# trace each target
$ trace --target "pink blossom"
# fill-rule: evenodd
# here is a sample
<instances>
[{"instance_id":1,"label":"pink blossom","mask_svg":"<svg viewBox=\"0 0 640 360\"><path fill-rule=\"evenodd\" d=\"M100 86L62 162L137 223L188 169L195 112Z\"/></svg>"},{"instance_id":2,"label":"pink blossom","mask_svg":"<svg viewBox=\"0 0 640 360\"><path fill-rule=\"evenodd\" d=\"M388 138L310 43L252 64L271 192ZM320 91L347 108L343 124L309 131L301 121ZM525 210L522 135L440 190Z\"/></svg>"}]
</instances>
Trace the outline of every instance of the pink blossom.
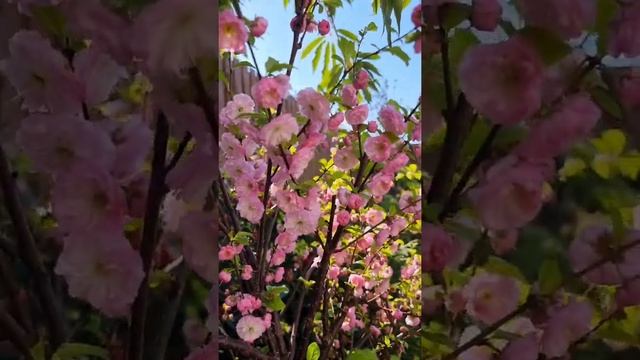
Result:
<instances>
[{"instance_id":1,"label":"pink blossom","mask_svg":"<svg viewBox=\"0 0 640 360\"><path fill-rule=\"evenodd\" d=\"M251 94L257 105L263 108L275 108L280 104L287 95L290 89L289 77L286 75L279 75L275 77L267 77L262 79L252 86L251 90Z\"/></svg>"},{"instance_id":2,"label":"pink blossom","mask_svg":"<svg viewBox=\"0 0 640 360\"><path fill-rule=\"evenodd\" d=\"M378 123L375 121L369 121L367 125L367 131L371 133L375 133L378 129Z\"/></svg>"},{"instance_id":3,"label":"pink blossom","mask_svg":"<svg viewBox=\"0 0 640 360\"><path fill-rule=\"evenodd\" d=\"M247 281L251 279L253 276L253 268L250 266L252 265L244 265L241 276L242 279Z\"/></svg>"},{"instance_id":4,"label":"pink blossom","mask_svg":"<svg viewBox=\"0 0 640 360\"><path fill-rule=\"evenodd\" d=\"M76 54L73 60L75 74L84 82L84 93L83 100L89 106L95 106L107 100L111 92L120 79L126 78L127 74L126 69L118 64L108 55L97 48L93 46L80 51Z\"/></svg>"},{"instance_id":5,"label":"pink blossom","mask_svg":"<svg viewBox=\"0 0 640 360\"><path fill-rule=\"evenodd\" d=\"M155 73L172 72L178 72L194 65L197 60L207 56L214 56L216 48L215 40L211 38L216 34L215 22L210 20L218 15L216 6L208 0L162 0L145 7L136 19L132 33L134 51L144 59L149 70ZM232 21L224 11L219 17L219 36L220 48L235 47L237 43L230 42L229 38L233 37L236 42L241 38L246 39L247 33L245 27L243 32L231 25ZM230 27L235 30L233 34L229 34Z\"/></svg>"},{"instance_id":6,"label":"pink blossom","mask_svg":"<svg viewBox=\"0 0 640 360\"><path fill-rule=\"evenodd\" d=\"M49 41L34 31L20 30L8 42L10 57L3 62L0 69L23 100L22 107L30 111L49 111L59 113L65 112L74 114L81 112L82 84L74 74L68 68L67 61L61 53L53 49Z\"/></svg>"},{"instance_id":7,"label":"pink blossom","mask_svg":"<svg viewBox=\"0 0 640 360\"><path fill-rule=\"evenodd\" d=\"M312 20L310 21L309 21L306 27L307 34L308 33L313 33L318 30L318 27L316 22Z\"/></svg>"},{"instance_id":8,"label":"pink blossom","mask_svg":"<svg viewBox=\"0 0 640 360\"><path fill-rule=\"evenodd\" d=\"M402 230L406 228L408 224L407 220L403 217L397 217L392 221L390 229L390 235L393 236L398 236Z\"/></svg>"},{"instance_id":9,"label":"pink blossom","mask_svg":"<svg viewBox=\"0 0 640 360\"><path fill-rule=\"evenodd\" d=\"M365 70L360 70L357 74L353 83L354 87L358 90L363 90L367 88L368 87L369 79L369 73Z\"/></svg>"},{"instance_id":10,"label":"pink blossom","mask_svg":"<svg viewBox=\"0 0 640 360\"><path fill-rule=\"evenodd\" d=\"M528 136L518 147L515 152L520 155L527 158L541 159L555 157L565 153L577 142L586 138L601 117L601 109L592 101L588 95L582 94L577 94L568 98L561 104L559 109L546 119L544 119L531 130Z\"/></svg>"},{"instance_id":11,"label":"pink blossom","mask_svg":"<svg viewBox=\"0 0 640 360\"><path fill-rule=\"evenodd\" d=\"M238 301L236 305L237 309L244 315L250 314L255 311L261 308L262 304L260 299L249 294L243 294L241 298Z\"/></svg>"},{"instance_id":12,"label":"pink blossom","mask_svg":"<svg viewBox=\"0 0 640 360\"><path fill-rule=\"evenodd\" d=\"M365 283L365 278L358 274L351 274L348 279L348 281L351 285L357 289L360 288L364 287Z\"/></svg>"},{"instance_id":13,"label":"pink blossom","mask_svg":"<svg viewBox=\"0 0 640 360\"><path fill-rule=\"evenodd\" d=\"M212 213L199 212L190 212L181 219L178 231L182 240L182 249L185 261L192 270L208 282L213 282L217 267L215 263L216 257L216 244L212 237L214 233L215 220Z\"/></svg>"},{"instance_id":14,"label":"pink blossom","mask_svg":"<svg viewBox=\"0 0 640 360\"><path fill-rule=\"evenodd\" d=\"M311 88L307 88L300 91L297 95L297 101L300 108L300 112L311 120L314 121L325 122L329 120L330 105L328 100L323 95Z\"/></svg>"},{"instance_id":15,"label":"pink blossom","mask_svg":"<svg viewBox=\"0 0 640 360\"><path fill-rule=\"evenodd\" d=\"M220 283L224 284L225 283L229 283L231 280L231 275L229 272L225 271L221 271L218 276Z\"/></svg>"},{"instance_id":16,"label":"pink blossom","mask_svg":"<svg viewBox=\"0 0 640 360\"><path fill-rule=\"evenodd\" d=\"M637 71L631 70L620 79L617 89L619 96L621 104L627 109L632 110L637 109L640 105L640 73Z\"/></svg>"},{"instance_id":17,"label":"pink blossom","mask_svg":"<svg viewBox=\"0 0 640 360\"><path fill-rule=\"evenodd\" d=\"M330 23L326 20L321 20L318 24L318 28L319 34L323 36L328 34L330 31Z\"/></svg>"},{"instance_id":18,"label":"pink blossom","mask_svg":"<svg viewBox=\"0 0 640 360\"><path fill-rule=\"evenodd\" d=\"M411 14L411 20L414 26L417 27L421 26L422 22L422 4L415 6Z\"/></svg>"},{"instance_id":19,"label":"pink blossom","mask_svg":"<svg viewBox=\"0 0 640 360\"><path fill-rule=\"evenodd\" d=\"M284 253L289 253L293 252L296 246L297 236L291 232L286 231L279 233L275 240L279 250L280 248Z\"/></svg>"},{"instance_id":20,"label":"pink blossom","mask_svg":"<svg viewBox=\"0 0 640 360\"><path fill-rule=\"evenodd\" d=\"M17 134L17 141L34 164L36 169L54 174L70 171L73 167L83 162L91 162L96 166L107 170L112 166L115 155L114 146L107 135L92 123L84 121L73 115L58 115L34 114L22 120L21 126Z\"/></svg>"},{"instance_id":21,"label":"pink blossom","mask_svg":"<svg viewBox=\"0 0 640 360\"><path fill-rule=\"evenodd\" d=\"M500 360L534 360L538 359L539 346L537 337L535 333L531 333L527 335L511 341L505 348L501 354Z\"/></svg>"},{"instance_id":22,"label":"pink blossom","mask_svg":"<svg viewBox=\"0 0 640 360\"><path fill-rule=\"evenodd\" d=\"M277 283L281 282L283 279L285 273L285 269L282 267L278 267L275 272L274 275L274 282Z\"/></svg>"},{"instance_id":23,"label":"pink blossom","mask_svg":"<svg viewBox=\"0 0 640 360\"><path fill-rule=\"evenodd\" d=\"M640 21L637 20L640 18L640 3L636 1L634 2L626 2L622 4L619 13L610 26L610 37L608 41L608 53L617 57L623 55L630 57L634 57L640 55Z\"/></svg>"},{"instance_id":24,"label":"pink blossom","mask_svg":"<svg viewBox=\"0 0 640 360\"><path fill-rule=\"evenodd\" d=\"M260 37L266 32L268 25L268 21L264 17L258 16L257 16L251 25L251 34L256 37Z\"/></svg>"},{"instance_id":25,"label":"pink blossom","mask_svg":"<svg viewBox=\"0 0 640 360\"><path fill-rule=\"evenodd\" d=\"M345 117L344 113L340 112L330 118L328 122L328 129L332 131L335 131L339 129L339 127L345 119Z\"/></svg>"},{"instance_id":26,"label":"pink blossom","mask_svg":"<svg viewBox=\"0 0 640 360\"><path fill-rule=\"evenodd\" d=\"M350 212L346 210L340 210L336 215L336 219L338 224L342 226L346 226L349 224L351 217Z\"/></svg>"},{"instance_id":27,"label":"pink blossom","mask_svg":"<svg viewBox=\"0 0 640 360\"><path fill-rule=\"evenodd\" d=\"M358 210L362 208L364 206L366 202L360 195L356 194L352 194L349 196L348 203L348 207L354 210Z\"/></svg>"},{"instance_id":28,"label":"pink blossom","mask_svg":"<svg viewBox=\"0 0 640 360\"><path fill-rule=\"evenodd\" d=\"M213 153L213 148L210 143L199 143L192 152L178 162L177 166L167 175L166 183L170 188L175 190L179 197L188 201L204 198L216 174L216 169L210 166L215 160Z\"/></svg>"},{"instance_id":29,"label":"pink blossom","mask_svg":"<svg viewBox=\"0 0 640 360\"><path fill-rule=\"evenodd\" d=\"M248 95L244 94L237 94L233 96L232 101L227 102L227 103L220 113L221 121L224 125L233 124L238 124L242 120L247 121L246 114L253 113L255 110L255 103L253 99Z\"/></svg>"},{"instance_id":30,"label":"pink blossom","mask_svg":"<svg viewBox=\"0 0 640 360\"><path fill-rule=\"evenodd\" d=\"M549 166L546 162L542 164L528 162L512 157L507 157L490 168L480 185L470 191L469 197L485 227L492 230L503 230L519 228L535 218L542 206L543 194L543 184L548 176Z\"/></svg>"},{"instance_id":31,"label":"pink blossom","mask_svg":"<svg viewBox=\"0 0 640 360\"><path fill-rule=\"evenodd\" d=\"M270 259L270 263L268 263L272 266L278 266L285 262L286 257L286 253L281 249L277 248L273 253Z\"/></svg>"},{"instance_id":32,"label":"pink blossom","mask_svg":"<svg viewBox=\"0 0 640 360\"><path fill-rule=\"evenodd\" d=\"M354 86L349 84L350 85L345 85L342 90L342 101L344 105L351 107L358 105L358 102L357 91Z\"/></svg>"},{"instance_id":33,"label":"pink blossom","mask_svg":"<svg viewBox=\"0 0 640 360\"><path fill-rule=\"evenodd\" d=\"M289 169L289 174L295 179L299 179L307 168L310 162L314 159L315 153L315 147L302 147L297 150L295 154L291 157Z\"/></svg>"},{"instance_id":34,"label":"pink blossom","mask_svg":"<svg viewBox=\"0 0 640 360\"><path fill-rule=\"evenodd\" d=\"M124 224L127 207L124 193L115 179L104 170L93 165L87 163L80 164L58 177L52 192L53 212L61 226L67 230L88 229L105 226L118 228Z\"/></svg>"},{"instance_id":35,"label":"pink blossom","mask_svg":"<svg viewBox=\"0 0 640 360\"><path fill-rule=\"evenodd\" d=\"M427 237L426 240L424 253L426 257L425 262L426 266L424 271L431 272L438 272L442 271L447 267L453 264L457 259L460 248L455 239L442 228L431 224L423 224L426 228L425 231Z\"/></svg>"},{"instance_id":36,"label":"pink blossom","mask_svg":"<svg viewBox=\"0 0 640 360\"><path fill-rule=\"evenodd\" d=\"M110 172L119 180L128 180L139 173L151 148L153 137L153 133L149 127L137 117L134 117L125 122L119 121L111 122L109 131L111 140L115 146L115 160Z\"/></svg>"},{"instance_id":37,"label":"pink blossom","mask_svg":"<svg viewBox=\"0 0 640 360\"><path fill-rule=\"evenodd\" d=\"M520 291L517 282L512 278L494 274L485 273L474 276L464 289L464 296L467 300L466 310L469 316L486 324L490 325L504 317L513 311L517 308L520 296Z\"/></svg>"},{"instance_id":38,"label":"pink blossom","mask_svg":"<svg viewBox=\"0 0 640 360\"><path fill-rule=\"evenodd\" d=\"M236 326L236 330L239 337L243 340L249 343L252 343L256 340L262 336L266 329L263 319L250 315L248 315L241 318L238 322Z\"/></svg>"},{"instance_id":39,"label":"pink blossom","mask_svg":"<svg viewBox=\"0 0 640 360\"><path fill-rule=\"evenodd\" d=\"M356 314L356 308L354 307L350 307L347 311L347 315L345 320L344 320L342 325L341 328L343 331L348 332L352 331L357 328L363 328L365 323L361 320L357 319Z\"/></svg>"},{"instance_id":40,"label":"pink blossom","mask_svg":"<svg viewBox=\"0 0 640 360\"><path fill-rule=\"evenodd\" d=\"M346 112L345 116L346 120L350 125L355 126L360 124L364 124L367 119L369 111L368 105L363 104L354 107Z\"/></svg>"},{"instance_id":41,"label":"pink blossom","mask_svg":"<svg viewBox=\"0 0 640 360\"><path fill-rule=\"evenodd\" d=\"M389 131L397 135L402 135L406 130L406 124L404 120L404 116L394 107L391 105L384 105L380 111L379 114L380 121L384 127L386 131Z\"/></svg>"},{"instance_id":42,"label":"pink blossom","mask_svg":"<svg viewBox=\"0 0 640 360\"><path fill-rule=\"evenodd\" d=\"M502 12L502 7L498 0L473 0L472 5L472 15L471 20L474 27L479 30L486 31L491 31L495 30L500 20Z\"/></svg>"},{"instance_id":43,"label":"pink blossom","mask_svg":"<svg viewBox=\"0 0 640 360\"><path fill-rule=\"evenodd\" d=\"M465 94L469 103L483 115L496 124L513 125L532 116L541 107L543 76L543 65L536 52L523 40L519 38L512 38L502 43L479 45L467 51L459 68L460 87Z\"/></svg>"},{"instance_id":44,"label":"pink blossom","mask_svg":"<svg viewBox=\"0 0 640 360\"><path fill-rule=\"evenodd\" d=\"M415 316L408 315L405 319L405 322L408 326L415 327L419 326L421 321L419 317Z\"/></svg>"},{"instance_id":45,"label":"pink blossom","mask_svg":"<svg viewBox=\"0 0 640 360\"><path fill-rule=\"evenodd\" d=\"M575 38L581 35L583 31L589 27L595 22L596 14L596 0L518 0L518 5L527 24L533 26L553 31L565 39Z\"/></svg>"},{"instance_id":46,"label":"pink blossom","mask_svg":"<svg viewBox=\"0 0 640 360\"><path fill-rule=\"evenodd\" d=\"M139 286L144 276L141 259L138 254L131 246L126 238L116 230L98 231L94 229L90 233L84 232L75 232L65 240L64 248L55 267L55 273L65 278L69 288L69 294L73 297L83 299L110 317L126 317L130 311L130 307L137 295Z\"/></svg>"},{"instance_id":47,"label":"pink blossom","mask_svg":"<svg viewBox=\"0 0 640 360\"><path fill-rule=\"evenodd\" d=\"M244 218L248 220L252 223L257 224L261 219L265 209L263 203L258 196L243 196L238 198L238 204L237 208L240 215Z\"/></svg>"},{"instance_id":48,"label":"pink blossom","mask_svg":"<svg viewBox=\"0 0 640 360\"><path fill-rule=\"evenodd\" d=\"M386 173L379 173L374 175L367 187L373 196L378 197L384 196L386 194L390 191L394 184L394 176Z\"/></svg>"},{"instance_id":49,"label":"pink blossom","mask_svg":"<svg viewBox=\"0 0 640 360\"><path fill-rule=\"evenodd\" d=\"M341 270L342 269L338 266L331 266L328 271L327 276L328 278L333 280L337 280L340 274Z\"/></svg>"},{"instance_id":50,"label":"pink blossom","mask_svg":"<svg viewBox=\"0 0 640 360\"><path fill-rule=\"evenodd\" d=\"M579 301L575 299L571 299L568 304L553 310L548 321L541 340L542 353L549 358L561 357L566 354L569 347L573 342L579 339L584 335L589 332L594 311L590 303L586 301Z\"/></svg>"},{"instance_id":51,"label":"pink blossom","mask_svg":"<svg viewBox=\"0 0 640 360\"><path fill-rule=\"evenodd\" d=\"M289 212L286 214L284 226L286 230L300 235L304 235L313 233L316 229L320 213L316 211L308 210L304 209L300 209L295 211Z\"/></svg>"},{"instance_id":52,"label":"pink blossom","mask_svg":"<svg viewBox=\"0 0 640 360\"><path fill-rule=\"evenodd\" d=\"M218 257L220 261L232 260L234 257L240 253L237 248L231 245L226 245L222 247L221 247L218 254Z\"/></svg>"},{"instance_id":53,"label":"pink blossom","mask_svg":"<svg viewBox=\"0 0 640 360\"><path fill-rule=\"evenodd\" d=\"M623 246L637 239L638 234L634 232L628 233L622 241L618 242L615 239L612 232L608 227L597 225L594 225L584 228L581 233L574 239L569 248L569 259L573 269L577 272L583 271L592 264L601 261L606 257L615 252L618 246ZM640 247L636 246L629 249L611 261L606 262L584 274L584 279L595 284L610 285L619 284L626 280L634 277L640 274L640 264L636 261L640 255Z\"/></svg>"},{"instance_id":54,"label":"pink blossom","mask_svg":"<svg viewBox=\"0 0 640 360\"><path fill-rule=\"evenodd\" d=\"M124 17L118 15L105 5L99 0L63 0L60 8L65 16L66 24L71 34L80 36L91 41L91 48L97 48L107 53L122 65L129 64L132 59L132 51L130 38L132 30L127 21Z\"/></svg>"},{"instance_id":55,"label":"pink blossom","mask_svg":"<svg viewBox=\"0 0 640 360\"><path fill-rule=\"evenodd\" d=\"M616 305L621 308L632 306L640 305L640 278L636 278L636 279L626 282L622 286L617 289L616 296Z\"/></svg>"},{"instance_id":56,"label":"pink blossom","mask_svg":"<svg viewBox=\"0 0 640 360\"><path fill-rule=\"evenodd\" d=\"M299 132L299 126L294 116L290 114L282 114L272 120L261 129L261 135L266 145L275 147L289 140Z\"/></svg>"},{"instance_id":57,"label":"pink blossom","mask_svg":"<svg viewBox=\"0 0 640 360\"><path fill-rule=\"evenodd\" d=\"M386 163L385 166L381 171L381 173L391 176L394 176L398 172L406 165L407 165L409 161L409 157L404 153L400 153L395 156L392 160Z\"/></svg>"},{"instance_id":58,"label":"pink blossom","mask_svg":"<svg viewBox=\"0 0 640 360\"><path fill-rule=\"evenodd\" d=\"M336 153L334 157L334 162L336 167L344 171L348 171L356 167L359 163L358 159L354 153L352 147L346 147L339 149Z\"/></svg>"},{"instance_id":59,"label":"pink blossom","mask_svg":"<svg viewBox=\"0 0 640 360\"><path fill-rule=\"evenodd\" d=\"M382 135L381 136L371 137L366 140L364 146L364 150L367 155L372 161L381 163L385 161L390 157L392 149L392 145L389 139L386 136Z\"/></svg>"},{"instance_id":60,"label":"pink blossom","mask_svg":"<svg viewBox=\"0 0 640 360\"><path fill-rule=\"evenodd\" d=\"M382 222L385 218L385 214L381 211L374 208L371 208L365 213L364 218L365 222L370 225L373 226L377 225Z\"/></svg>"}]
</instances>

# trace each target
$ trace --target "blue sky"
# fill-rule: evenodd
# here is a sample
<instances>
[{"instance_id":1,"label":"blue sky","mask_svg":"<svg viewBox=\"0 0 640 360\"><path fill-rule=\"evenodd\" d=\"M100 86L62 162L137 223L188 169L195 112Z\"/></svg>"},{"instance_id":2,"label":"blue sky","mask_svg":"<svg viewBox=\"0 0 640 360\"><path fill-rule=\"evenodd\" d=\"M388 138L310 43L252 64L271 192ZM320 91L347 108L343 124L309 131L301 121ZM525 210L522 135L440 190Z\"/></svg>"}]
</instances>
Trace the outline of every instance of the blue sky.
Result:
<instances>
[{"instance_id":1,"label":"blue sky","mask_svg":"<svg viewBox=\"0 0 640 360\"><path fill-rule=\"evenodd\" d=\"M257 15L265 17L270 23L266 34L256 41L255 50L258 63L263 70L265 61L270 57L286 63L288 60L291 48L292 34L289 24L294 14L293 0L286 9L282 0L244 0L242 4L243 13L247 18L252 19ZM420 55L415 53L411 44L401 44L402 49L412 58L407 67L400 59L388 53L383 54L381 59L375 61L377 67L384 76L381 82L386 82L388 97L397 101L406 108L414 108L420 95ZM344 0L345 6L337 12L335 19L336 26L349 30L355 33L374 20L379 27L378 31L367 35L362 50L367 51L375 50L374 44L382 48L386 43L386 35L382 31L381 21L382 17L380 13L374 15L371 6L371 0L354 0L351 6ZM312 55L302 60L299 51L291 79L293 94L306 87L315 87L320 82L321 74L321 68L313 73L311 63ZM413 28L410 18L411 10L418 4L420 0L412 0L411 5L403 12L401 27L401 34ZM317 33L307 34L303 48L316 37L321 36ZM334 43L336 39L333 28L329 35ZM324 14L316 14L316 20L325 19Z\"/></svg>"}]
</instances>

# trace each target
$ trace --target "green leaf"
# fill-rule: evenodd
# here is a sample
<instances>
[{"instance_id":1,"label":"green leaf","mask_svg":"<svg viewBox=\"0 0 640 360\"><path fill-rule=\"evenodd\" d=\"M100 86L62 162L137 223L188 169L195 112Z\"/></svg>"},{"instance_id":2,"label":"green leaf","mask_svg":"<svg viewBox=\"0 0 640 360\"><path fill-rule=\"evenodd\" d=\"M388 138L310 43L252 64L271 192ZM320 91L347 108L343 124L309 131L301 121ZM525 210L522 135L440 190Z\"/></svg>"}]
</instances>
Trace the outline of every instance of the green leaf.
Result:
<instances>
[{"instance_id":1,"label":"green leaf","mask_svg":"<svg viewBox=\"0 0 640 360\"><path fill-rule=\"evenodd\" d=\"M590 93L597 104L606 112L610 115L618 119L623 118L623 114L622 109L620 105L613 95L606 89L602 87L595 87L590 90Z\"/></svg>"},{"instance_id":2,"label":"green leaf","mask_svg":"<svg viewBox=\"0 0 640 360\"><path fill-rule=\"evenodd\" d=\"M379 360L375 351L371 349L359 349L352 352L347 356L346 360Z\"/></svg>"},{"instance_id":3,"label":"green leaf","mask_svg":"<svg viewBox=\"0 0 640 360\"><path fill-rule=\"evenodd\" d=\"M609 155L617 156L622 154L624 150L626 143L626 138L625 133L618 129L611 129L603 132L599 138L593 139L591 141L594 146L595 146L599 153Z\"/></svg>"},{"instance_id":4,"label":"green leaf","mask_svg":"<svg viewBox=\"0 0 640 360\"><path fill-rule=\"evenodd\" d=\"M306 354L306 360L318 360L320 356L320 350L319 346L315 341L308 346Z\"/></svg>"},{"instance_id":5,"label":"green leaf","mask_svg":"<svg viewBox=\"0 0 640 360\"><path fill-rule=\"evenodd\" d=\"M267 291L263 294L262 299L266 307L272 310L277 312L281 311L285 308L285 304L281 298L281 294L288 292L288 287L284 285L279 286L267 286Z\"/></svg>"},{"instance_id":6,"label":"green leaf","mask_svg":"<svg viewBox=\"0 0 640 360\"><path fill-rule=\"evenodd\" d=\"M233 243L241 245L249 245L251 241L253 236L252 233L248 232L241 231L237 233L233 237L232 241Z\"/></svg>"},{"instance_id":7,"label":"green leaf","mask_svg":"<svg viewBox=\"0 0 640 360\"><path fill-rule=\"evenodd\" d=\"M636 180L640 171L640 154L629 155L620 157L617 162L618 169L622 175L627 177L632 180Z\"/></svg>"},{"instance_id":8,"label":"green leaf","mask_svg":"<svg viewBox=\"0 0 640 360\"><path fill-rule=\"evenodd\" d=\"M56 357L60 360L84 359L88 356L96 358L105 359L109 359L109 354L107 350L103 348L87 344L77 343L66 343L61 345L59 349L55 352L54 358Z\"/></svg>"},{"instance_id":9,"label":"green leaf","mask_svg":"<svg viewBox=\"0 0 640 360\"><path fill-rule=\"evenodd\" d=\"M267 72L267 73L272 74L285 69L289 69L291 67L290 65L286 63L282 63L271 57L269 57L265 64L265 68Z\"/></svg>"},{"instance_id":10,"label":"green leaf","mask_svg":"<svg viewBox=\"0 0 640 360\"><path fill-rule=\"evenodd\" d=\"M410 59L410 57L399 47L396 46L394 47L389 48L389 52L400 59L406 64L404 65L409 65Z\"/></svg>"},{"instance_id":11,"label":"green leaf","mask_svg":"<svg viewBox=\"0 0 640 360\"><path fill-rule=\"evenodd\" d=\"M527 282L524 276L518 268L514 265L501 258L493 256L490 256L486 264L483 266L485 270L489 272L511 277L515 278L524 282Z\"/></svg>"},{"instance_id":12,"label":"green leaf","mask_svg":"<svg viewBox=\"0 0 640 360\"><path fill-rule=\"evenodd\" d=\"M540 269L538 279L539 284L540 292L545 295L551 295L561 286L562 282L562 275L560 267L556 259L546 259L543 263Z\"/></svg>"},{"instance_id":13,"label":"green leaf","mask_svg":"<svg viewBox=\"0 0 640 360\"><path fill-rule=\"evenodd\" d=\"M568 44L552 32L539 28L528 26L518 32L537 50L537 52L546 65L551 65L559 61L571 53L572 49Z\"/></svg>"},{"instance_id":14,"label":"green leaf","mask_svg":"<svg viewBox=\"0 0 640 360\"><path fill-rule=\"evenodd\" d=\"M582 159L576 158L569 158L565 160L562 168L559 171L560 179L564 181L568 178L575 176L583 172L587 167L586 163Z\"/></svg>"},{"instance_id":15,"label":"green leaf","mask_svg":"<svg viewBox=\"0 0 640 360\"><path fill-rule=\"evenodd\" d=\"M337 32L347 38L353 41L354 42L358 42L359 40L359 38L353 33L352 32L345 29L338 29Z\"/></svg>"},{"instance_id":16,"label":"green leaf","mask_svg":"<svg viewBox=\"0 0 640 360\"><path fill-rule=\"evenodd\" d=\"M312 68L314 72L316 71L319 64L320 60L322 56L322 51L323 49L326 45L326 43L322 43L319 47L316 48L314 56L312 60Z\"/></svg>"},{"instance_id":17,"label":"green leaf","mask_svg":"<svg viewBox=\"0 0 640 360\"><path fill-rule=\"evenodd\" d=\"M302 52L301 56L302 60L309 56L311 52L317 48L324 40L324 37L317 37L317 38L310 42L305 48Z\"/></svg>"},{"instance_id":18,"label":"green leaf","mask_svg":"<svg viewBox=\"0 0 640 360\"><path fill-rule=\"evenodd\" d=\"M605 155L601 154L597 154L594 158L591 163L591 167L593 171L601 177L605 179L609 179L611 177L614 170L614 166L616 159L610 156Z\"/></svg>"},{"instance_id":19,"label":"green leaf","mask_svg":"<svg viewBox=\"0 0 640 360\"><path fill-rule=\"evenodd\" d=\"M48 33L61 38L65 33L66 24L64 15L62 13L59 7L47 5L45 6L34 6L31 11L33 17L40 26Z\"/></svg>"},{"instance_id":20,"label":"green leaf","mask_svg":"<svg viewBox=\"0 0 640 360\"><path fill-rule=\"evenodd\" d=\"M393 11L395 15L397 27L397 31L400 32L401 24L401 19L404 2L404 0L392 0L394 1L393 6Z\"/></svg>"}]
</instances>

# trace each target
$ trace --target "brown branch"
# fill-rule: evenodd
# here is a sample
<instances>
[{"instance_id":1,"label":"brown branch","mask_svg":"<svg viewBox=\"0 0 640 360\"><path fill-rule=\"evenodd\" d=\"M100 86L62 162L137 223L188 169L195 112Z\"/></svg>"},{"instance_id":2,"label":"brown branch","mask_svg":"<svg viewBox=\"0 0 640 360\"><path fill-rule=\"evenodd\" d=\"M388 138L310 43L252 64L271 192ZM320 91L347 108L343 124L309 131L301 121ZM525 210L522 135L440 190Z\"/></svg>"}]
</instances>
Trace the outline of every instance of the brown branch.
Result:
<instances>
[{"instance_id":1,"label":"brown branch","mask_svg":"<svg viewBox=\"0 0 640 360\"><path fill-rule=\"evenodd\" d=\"M59 300L56 296L47 270L43 263L32 234L23 208L20 199L16 184L7 158L4 150L0 145L0 182L4 196L4 202L15 229L17 240L18 251L22 259L28 267L34 282L38 299L44 311L44 315L53 349L61 345L66 339L66 329L63 314Z\"/></svg>"},{"instance_id":2,"label":"brown branch","mask_svg":"<svg viewBox=\"0 0 640 360\"><path fill-rule=\"evenodd\" d=\"M277 360L277 358L261 353L252 346L244 341L232 339L228 337L222 336L218 336L218 343L221 348L226 349L237 352L237 353L250 359L267 360Z\"/></svg>"},{"instance_id":3,"label":"brown branch","mask_svg":"<svg viewBox=\"0 0 640 360\"><path fill-rule=\"evenodd\" d=\"M167 190L165 182L165 164L167 152L167 146L169 135L169 127L168 122L164 114L160 113L157 120L153 148L153 156L151 168L151 176L147 196L146 208L144 216L142 239L140 250L145 275L139 289L138 295L133 305L129 333L129 355L128 360L143 360L145 333L145 324L149 293L149 277L152 266L153 255L158 241L158 228L160 207Z\"/></svg>"},{"instance_id":4,"label":"brown branch","mask_svg":"<svg viewBox=\"0 0 640 360\"><path fill-rule=\"evenodd\" d=\"M10 314L4 309L0 309L0 327L4 332L7 336L9 340L23 355L26 359L31 360L33 359L30 349L31 347L29 343L28 336L20 326Z\"/></svg>"},{"instance_id":5,"label":"brown branch","mask_svg":"<svg viewBox=\"0 0 640 360\"><path fill-rule=\"evenodd\" d=\"M475 155L470 164L468 165L450 196L448 198L439 216L441 221L453 210L457 204L459 197L464 190L472 176L483 161L490 155L491 147L501 127L500 125L494 125L485 139L479 150Z\"/></svg>"},{"instance_id":6,"label":"brown branch","mask_svg":"<svg viewBox=\"0 0 640 360\"><path fill-rule=\"evenodd\" d=\"M462 150L462 146L472 118L474 116L473 109L466 100L464 95L460 93L455 111L451 112L447 124L447 128L444 142L442 152L427 195L427 202L431 204L436 203L443 203L447 199L452 182Z\"/></svg>"}]
</instances>

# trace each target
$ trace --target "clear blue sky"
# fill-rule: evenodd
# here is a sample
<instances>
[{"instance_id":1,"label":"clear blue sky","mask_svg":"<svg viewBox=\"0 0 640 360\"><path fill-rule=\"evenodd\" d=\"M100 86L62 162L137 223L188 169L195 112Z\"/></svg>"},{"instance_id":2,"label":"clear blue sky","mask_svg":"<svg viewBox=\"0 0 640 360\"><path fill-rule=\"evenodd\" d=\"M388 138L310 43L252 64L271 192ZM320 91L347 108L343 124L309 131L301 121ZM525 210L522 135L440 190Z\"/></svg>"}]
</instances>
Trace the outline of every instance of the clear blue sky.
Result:
<instances>
[{"instance_id":1,"label":"clear blue sky","mask_svg":"<svg viewBox=\"0 0 640 360\"><path fill-rule=\"evenodd\" d=\"M294 15L293 0L291 0L289 6L285 8L282 0L243 0L242 5L243 13L247 18L252 19L257 15L265 17L270 23L266 34L256 41L255 50L258 63L263 70L266 59L272 57L282 62L288 62L291 47L292 33L289 23ZM401 44L402 49L412 58L408 67L400 59L388 53L383 54L381 59L375 61L376 65L385 79L378 79L382 83L387 82L387 91L388 97L397 101L406 108L414 108L420 95L420 56L414 52L412 44ZM344 1L345 6L336 13L335 23L338 28L344 28L355 33L372 21L376 22L379 28L377 32L368 34L363 45L362 51L375 50L374 44L382 48L386 43L386 35L382 31L381 21L382 17L380 13L374 15L371 6L371 0L354 0L351 5ZM320 82L321 74L321 68L313 73L311 63L312 55L302 60L299 51L291 79L293 94L306 87L315 87ZM401 27L401 34L413 28L410 18L412 9L418 4L420 0L412 0L411 5L403 12ZM316 37L321 35L317 33L306 34L304 47ZM332 42L336 41L334 28L330 34ZM324 14L316 14L316 21L324 19Z\"/></svg>"}]
</instances>

